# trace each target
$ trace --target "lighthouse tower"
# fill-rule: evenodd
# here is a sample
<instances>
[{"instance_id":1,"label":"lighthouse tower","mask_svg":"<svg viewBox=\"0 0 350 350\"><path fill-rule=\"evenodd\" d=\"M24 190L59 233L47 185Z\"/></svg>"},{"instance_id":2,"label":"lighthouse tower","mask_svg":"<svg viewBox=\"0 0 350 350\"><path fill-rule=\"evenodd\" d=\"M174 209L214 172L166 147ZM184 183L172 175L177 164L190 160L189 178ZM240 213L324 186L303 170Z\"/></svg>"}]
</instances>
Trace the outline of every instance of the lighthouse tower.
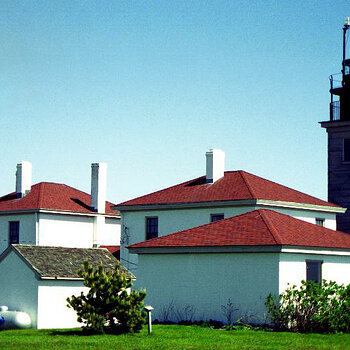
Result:
<instances>
[{"instance_id":1,"label":"lighthouse tower","mask_svg":"<svg viewBox=\"0 0 350 350\"><path fill-rule=\"evenodd\" d=\"M350 233L350 57L347 46L350 24L350 17L346 17L343 29L343 56L341 73L330 76L330 94L331 98L330 107L330 120L319 123L326 129L328 136L328 201L332 202L348 209L346 213L337 215L337 229L345 232Z\"/></svg>"}]
</instances>

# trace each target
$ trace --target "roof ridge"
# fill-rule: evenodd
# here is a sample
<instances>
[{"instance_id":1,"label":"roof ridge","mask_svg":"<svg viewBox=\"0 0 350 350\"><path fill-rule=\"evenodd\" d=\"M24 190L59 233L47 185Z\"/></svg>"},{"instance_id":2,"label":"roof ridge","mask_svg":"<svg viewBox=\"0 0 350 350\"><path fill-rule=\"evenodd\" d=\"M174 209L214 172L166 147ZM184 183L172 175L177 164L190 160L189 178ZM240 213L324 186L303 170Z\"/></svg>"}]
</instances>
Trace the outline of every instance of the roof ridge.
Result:
<instances>
[{"instance_id":1,"label":"roof ridge","mask_svg":"<svg viewBox=\"0 0 350 350\"><path fill-rule=\"evenodd\" d=\"M248 189L248 190L253 198L257 198L257 197L253 190L251 186L248 182L245 176L245 171L241 170L237 172L241 175L241 176L244 182Z\"/></svg>"},{"instance_id":2,"label":"roof ridge","mask_svg":"<svg viewBox=\"0 0 350 350\"><path fill-rule=\"evenodd\" d=\"M282 240L277 230L274 225L271 221L266 212L271 212L268 210L259 209L258 211L262 218L266 226L270 232L273 238L277 244L282 244Z\"/></svg>"}]
</instances>

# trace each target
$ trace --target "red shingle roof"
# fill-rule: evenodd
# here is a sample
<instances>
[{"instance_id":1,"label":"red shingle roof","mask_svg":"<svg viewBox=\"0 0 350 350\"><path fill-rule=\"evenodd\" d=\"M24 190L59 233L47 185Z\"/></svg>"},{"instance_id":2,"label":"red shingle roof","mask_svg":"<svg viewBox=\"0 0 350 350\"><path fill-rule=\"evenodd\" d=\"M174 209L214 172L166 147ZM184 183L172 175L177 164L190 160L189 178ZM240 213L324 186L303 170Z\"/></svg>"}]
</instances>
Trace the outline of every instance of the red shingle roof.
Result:
<instances>
[{"instance_id":1,"label":"red shingle roof","mask_svg":"<svg viewBox=\"0 0 350 350\"><path fill-rule=\"evenodd\" d=\"M248 246L285 245L311 247L336 248L350 249L350 234L332 230L291 217L271 210L262 209L253 211L240 215L183 231L162 237L131 245L131 248L181 247L198 247L221 246Z\"/></svg>"},{"instance_id":2,"label":"red shingle roof","mask_svg":"<svg viewBox=\"0 0 350 350\"><path fill-rule=\"evenodd\" d=\"M31 186L31 192L22 198L16 198L16 193L14 192L4 196L0 197L0 211L9 211L24 210L43 209L64 211L84 213L93 213L90 206L91 196L88 194L66 185L46 182L42 182ZM118 211L110 209L114 204L106 201L106 214L118 214Z\"/></svg>"},{"instance_id":3,"label":"red shingle roof","mask_svg":"<svg viewBox=\"0 0 350 350\"><path fill-rule=\"evenodd\" d=\"M218 180L214 183L206 183L206 178L204 176L170 187L144 196L121 203L117 206L153 205L158 204L193 203L198 202L227 201L257 199L290 202L316 205L338 207L337 205L327 202L257 176L243 171L229 171L225 173L224 177Z\"/></svg>"},{"instance_id":4,"label":"red shingle roof","mask_svg":"<svg viewBox=\"0 0 350 350\"><path fill-rule=\"evenodd\" d=\"M118 245L119 246L101 245L100 248L104 248L108 250L113 256L119 260L120 260L120 246Z\"/></svg>"}]
</instances>

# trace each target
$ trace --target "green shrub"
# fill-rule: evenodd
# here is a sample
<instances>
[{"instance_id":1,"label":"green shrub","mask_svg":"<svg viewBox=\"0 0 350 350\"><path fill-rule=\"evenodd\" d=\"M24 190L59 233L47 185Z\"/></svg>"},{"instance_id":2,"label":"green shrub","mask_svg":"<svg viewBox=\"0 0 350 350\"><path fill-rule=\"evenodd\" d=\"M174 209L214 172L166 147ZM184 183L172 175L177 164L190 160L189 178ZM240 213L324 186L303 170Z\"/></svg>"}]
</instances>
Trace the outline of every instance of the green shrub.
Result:
<instances>
[{"instance_id":1,"label":"green shrub","mask_svg":"<svg viewBox=\"0 0 350 350\"><path fill-rule=\"evenodd\" d=\"M350 286L339 285L332 281L328 282L324 280L321 285L312 281L302 281L300 288L294 285L289 287L277 298L270 294L267 299L265 304L272 321L279 330L288 330L300 332L321 332L325 333L332 332L350 332Z\"/></svg>"},{"instance_id":2,"label":"green shrub","mask_svg":"<svg viewBox=\"0 0 350 350\"><path fill-rule=\"evenodd\" d=\"M67 298L68 306L74 309L77 313L77 318L78 322L84 323L83 328L90 331L99 332L107 332L116 334L123 333L136 332L140 330L145 322L145 314L143 301L146 295L145 291L128 291L132 286L132 280L130 276L127 272L122 270L118 262L114 270L106 270L101 263L95 270L87 261L84 261L84 270L79 270L78 274L84 279L84 285L90 288L86 295L82 291L80 296L73 296Z\"/></svg>"}]
</instances>

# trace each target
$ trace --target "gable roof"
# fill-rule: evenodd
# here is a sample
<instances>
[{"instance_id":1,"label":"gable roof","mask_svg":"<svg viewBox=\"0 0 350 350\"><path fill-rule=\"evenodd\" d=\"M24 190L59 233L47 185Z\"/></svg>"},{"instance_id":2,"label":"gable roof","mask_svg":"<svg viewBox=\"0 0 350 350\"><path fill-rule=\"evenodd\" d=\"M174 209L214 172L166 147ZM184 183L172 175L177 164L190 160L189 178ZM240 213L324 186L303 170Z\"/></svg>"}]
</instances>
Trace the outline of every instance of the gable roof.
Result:
<instances>
[{"instance_id":1,"label":"gable roof","mask_svg":"<svg viewBox=\"0 0 350 350\"><path fill-rule=\"evenodd\" d=\"M333 248L350 249L350 234L336 231L312 224L272 210L260 209L236 216L172 234L132 245L127 248L149 248L172 247L198 247L229 246L272 246L279 245L312 247Z\"/></svg>"},{"instance_id":2,"label":"gable roof","mask_svg":"<svg viewBox=\"0 0 350 350\"><path fill-rule=\"evenodd\" d=\"M1 197L0 198L0 213L3 211L31 210L42 209L64 211L82 213L94 213L90 206L91 200L91 195L69 186L62 184L47 182L42 182L32 186L30 192L22 198L17 198L16 193L14 192ZM114 204L106 201L106 214L117 215L118 211L111 208Z\"/></svg>"},{"instance_id":3,"label":"gable roof","mask_svg":"<svg viewBox=\"0 0 350 350\"><path fill-rule=\"evenodd\" d=\"M77 273L78 270L82 268L82 264L87 259L91 265L95 267L100 263L103 263L104 267L111 270L115 268L117 260L107 249L97 248L76 248L52 247L29 245L23 245L15 244L8 248L15 250L16 253L22 257L32 270L34 270L40 278L48 278L71 279L81 278ZM129 273L123 266L122 268L125 273ZM6 254L7 250L3 253L2 260Z\"/></svg>"},{"instance_id":4,"label":"gable roof","mask_svg":"<svg viewBox=\"0 0 350 350\"><path fill-rule=\"evenodd\" d=\"M227 171L222 178L213 183L206 183L206 177L204 176L146 195L121 203L116 206L120 209L125 209L132 206L188 203L234 201L241 200L266 200L288 202L298 203L339 208L337 205L327 202L295 190L241 170L237 171Z\"/></svg>"}]
</instances>

